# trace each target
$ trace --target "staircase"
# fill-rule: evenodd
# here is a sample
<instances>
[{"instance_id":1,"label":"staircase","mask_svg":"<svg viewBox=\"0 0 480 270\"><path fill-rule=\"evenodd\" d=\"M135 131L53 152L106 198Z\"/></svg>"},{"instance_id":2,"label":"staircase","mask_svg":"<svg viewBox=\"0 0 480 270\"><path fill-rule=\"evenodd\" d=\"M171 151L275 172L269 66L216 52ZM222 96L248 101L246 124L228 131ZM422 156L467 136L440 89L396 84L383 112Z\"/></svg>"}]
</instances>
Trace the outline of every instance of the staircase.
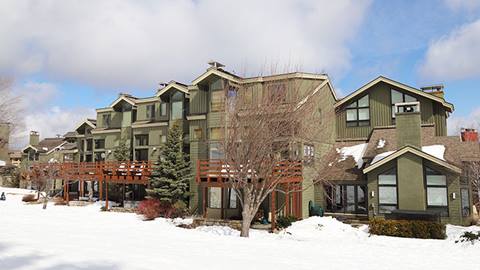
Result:
<instances>
[{"instance_id":1,"label":"staircase","mask_svg":"<svg viewBox=\"0 0 480 270\"><path fill-rule=\"evenodd\" d=\"M363 225L368 225L369 221L369 219L368 215L364 214L357 214L339 213L335 213L327 212L326 211L325 216L330 216L335 218L341 222L352 226L357 228Z\"/></svg>"}]
</instances>

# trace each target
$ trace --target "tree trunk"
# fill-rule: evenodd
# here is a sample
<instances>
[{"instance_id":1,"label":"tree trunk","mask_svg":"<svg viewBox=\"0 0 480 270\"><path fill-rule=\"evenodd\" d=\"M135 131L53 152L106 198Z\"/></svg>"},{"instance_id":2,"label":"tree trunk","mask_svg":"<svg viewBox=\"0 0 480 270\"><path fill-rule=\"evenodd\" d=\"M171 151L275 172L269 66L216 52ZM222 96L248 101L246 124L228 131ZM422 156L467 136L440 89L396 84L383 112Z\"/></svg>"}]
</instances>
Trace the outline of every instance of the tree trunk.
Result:
<instances>
[{"instance_id":1,"label":"tree trunk","mask_svg":"<svg viewBox=\"0 0 480 270\"><path fill-rule=\"evenodd\" d=\"M252 214L251 213L250 209L244 209L242 212L242 224L240 237L249 237L249 232L251 223L253 219L254 215Z\"/></svg>"}]
</instances>

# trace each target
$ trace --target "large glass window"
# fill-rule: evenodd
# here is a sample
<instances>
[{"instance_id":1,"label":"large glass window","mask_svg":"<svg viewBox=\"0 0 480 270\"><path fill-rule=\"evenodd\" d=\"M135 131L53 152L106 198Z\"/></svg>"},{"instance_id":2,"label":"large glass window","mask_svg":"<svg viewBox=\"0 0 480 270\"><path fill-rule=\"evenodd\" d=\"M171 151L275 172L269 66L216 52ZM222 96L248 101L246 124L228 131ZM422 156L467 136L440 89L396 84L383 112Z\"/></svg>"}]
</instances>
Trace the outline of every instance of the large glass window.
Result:
<instances>
[{"instance_id":1,"label":"large glass window","mask_svg":"<svg viewBox=\"0 0 480 270\"><path fill-rule=\"evenodd\" d=\"M102 114L102 119L104 128L110 128L111 124L111 115L109 114L104 114L103 116Z\"/></svg>"},{"instance_id":2,"label":"large glass window","mask_svg":"<svg viewBox=\"0 0 480 270\"><path fill-rule=\"evenodd\" d=\"M417 100L416 98L407 94L405 94L396 90L392 89L391 92L391 100L392 114L392 118L395 118L395 104L399 103L412 102L416 102ZM400 107L399 108L400 112L404 112L404 108Z\"/></svg>"},{"instance_id":3,"label":"large glass window","mask_svg":"<svg viewBox=\"0 0 480 270\"><path fill-rule=\"evenodd\" d=\"M155 105L153 104L149 105L147 105L146 108L146 119L154 119L155 117Z\"/></svg>"},{"instance_id":4,"label":"large glass window","mask_svg":"<svg viewBox=\"0 0 480 270\"><path fill-rule=\"evenodd\" d=\"M211 91L211 111L213 112L220 111L224 111L225 95L224 91Z\"/></svg>"},{"instance_id":5,"label":"large glass window","mask_svg":"<svg viewBox=\"0 0 480 270\"><path fill-rule=\"evenodd\" d=\"M237 198L236 193L234 189L229 188L228 191L228 195L229 201L228 208L237 208Z\"/></svg>"},{"instance_id":6,"label":"large glass window","mask_svg":"<svg viewBox=\"0 0 480 270\"><path fill-rule=\"evenodd\" d=\"M361 98L347 106L346 112L347 124L348 127L365 126L369 126L370 124L370 118L369 99L369 95L366 95Z\"/></svg>"},{"instance_id":7,"label":"large glass window","mask_svg":"<svg viewBox=\"0 0 480 270\"><path fill-rule=\"evenodd\" d=\"M393 168L379 175L378 176L378 186L379 208L379 213L389 213L393 210L397 209L398 205L397 190L397 179L396 170L397 169Z\"/></svg>"},{"instance_id":8,"label":"large glass window","mask_svg":"<svg viewBox=\"0 0 480 270\"><path fill-rule=\"evenodd\" d=\"M162 101L160 104L160 116L166 116L167 114L167 103Z\"/></svg>"},{"instance_id":9,"label":"large glass window","mask_svg":"<svg viewBox=\"0 0 480 270\"><path fill-rule=\"evenodd\" d=\"M208 202L209 208L221 208L221 195L222 189L218 187L210 187L208 190Z\"/></svg>"},{"instance_id":10,"label":"large glass window","mask_svg":"<svg viewBox=\"0 0 480 270\"><path fill-rule=\"evenodd\" d=\"M470 202L469 193L469 189L465 188L462 188L461 191L461 202L462 212L462 216L466 217L470 216Z\"/></svg>"},{"instance_id":11,"label":"large glass window","mask_svg":"<svg viewBox=\"0 0 480 270\"><path fill-rule=\"evenodd\" d=\"M95 149L104 149L105 147L105 139L95 139Z\"/></svg>"},{"instance_id":12,"label":"large glass window","mask_svg":"<svg viewBox=\"0 0 480 270\"><path fill-rule=\"evenodd\" d=\"M148 146L149 144L149 138L148 134L143 134L141 135L136 135L135 138L135 142L136 146Z\"/></svg>"},{"instance_id":13,"label":"large glass window","mask_svg":"<svg viewBox=\"0 0 480 270\"><path fill-rule=\"evenodd\" d=\"M212 142L209 146L209 159L222 159L224 158L224 154L221 148L221 144L219 143Z\"/></svg>"},{"instance_id":14,"label":"large glass window","mask_svg":"<svg viewBox=\"0 0 480 270\"><path fill-rule=\"evenodd\" d=\"M171 118L172 120L181 119L183 118L183 95L182 93L177 91L172 95L171 112Z\"/></svg>"},{"instance_id":15,"label":"large glass window","mask_svg":"<svg viewBox=\"0 0 480 270\"><path fill-rule=\"evenodd\" d=\"M426 167L426 178L427 200L427 208L439 212L443 216L448 216L448 198L447 181L446 176L430 168Z\"/></svg>"}]
</instances>

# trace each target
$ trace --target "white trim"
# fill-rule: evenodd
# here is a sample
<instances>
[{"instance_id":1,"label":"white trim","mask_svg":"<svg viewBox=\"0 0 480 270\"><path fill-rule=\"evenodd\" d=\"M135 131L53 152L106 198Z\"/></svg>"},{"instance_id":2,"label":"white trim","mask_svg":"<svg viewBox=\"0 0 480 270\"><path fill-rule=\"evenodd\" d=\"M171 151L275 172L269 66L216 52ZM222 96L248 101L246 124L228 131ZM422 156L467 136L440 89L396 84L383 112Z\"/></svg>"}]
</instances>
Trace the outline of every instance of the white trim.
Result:
<instances>
[{"instance_id":1,"label":"white trim","mask_svg":"<svg viewBox=\"0 0 480 270\"><path fill-rule=\"evenodd\" d=\"M392 160L397 158L408 152L426 159L431 161L444 167L450 169L450 170L459 174L463 171L456 166L452 165L445 161L431 155L427 153L417 149L410 146L407 146L391 154L379 161L371 165L363 170L363 173L366 174Z\"/></svg>"},{"instance_id":2,"label":"white trim","mask_svg":"<svg viewBox=\"0 0 480 270\"><path fill-rule=\"evenodd\" d=\"M77 125L77 128L76 126L75 131L80 128L83 124L86 124L93 128L93 129L96 128L96 124L95 126L91 121L87 119L87 120L84 121Z\"/></svg>"},{"instance_id":3,"label":"white trim","mask_svg":"<svg viewBox=\"0 0 480 270\"><path fill-rule=\"evenodd\" d=\"M449 112L453 112L454 108L453 104L446 102L444 99L422 91L422 90L406 85L385 77L380 76L375 79L371 81L349 95L337 102L334 107L336 108L344 104L355 97L356 97L373 86L380 82L384 82L406 91L426 98L441 103L445 107L451 111Z\"/></svg>"},{"instance_id":4,"label":"white trim","mask_svg":"<svg viewBox=\"0 0 480 270\"><path fill-rule=\"evenodd\" d=\"M59 147L60 147L67 143L66 141L62 142L61 144L54 147L53 148L46 152L46 154L50 154L51 153L56 149ZM60 148L59 150L61 150Z\"/></svg>"},{"instance_id":5,"label":"white trim","mask_svg":"<svg viewBox=\"0 0 480 270\"><path fill-rule=\"evenodd\" d=\"M125 101L131 105L134 106L135 104L136 103L127 97L127 96L122 95L118 97L109 107L113 107L118 103L123 100L124 101Z\"/></svg>"},{"instance_id":6,"label":"white trim","mask_svg":"<svg viewBox=\"0 0 480 270\"><path fill-rule=\"evenodd\" d=\"M93 133L91 134L97 134L112 133L121 132L121 129L106 129L104 130L94 130L90 131Z\"/></svg>"},{"instance_id":7,"label":"white trim","mask_svg":"<svg viewBox=\"0 0 480 270\"><path fill-rule=\"evenodd\" d=\"M114 111L113 108L98 108L100 109L96 109L97 114L98 113L101 112L99 113L106 112L112 112Z\"/></svg>"},{"instance_id":8,"label":"white trim","mask_svg":"<svg viewBox=\"0 0 480 270\"><path fill-rule=\"evenodd\" d=\"M193 85L197 85L198 84L212 74L228 80L231 81L238 83L241 83L241 79L239 78L237 78L231 75L221 71L222 70L214 69L213 68L208 70L207 71L195 79L192 83Z\"/></svg>"},{"instance_id":9,"label":"white trim","mask_svg":"<svg viewBox=\"0 0 480 270\"><path fill-rule=\"evenodd\" d=\"M181 85L174 81L171 81L168 85L161 89L159 89L155 96L158 97L159 97L166 92L172 88L174 88L186 94L187 95L189 94L188 89L186 86Z\"/></svg>"},{"instance_id":10,"label":"white trim","mask_svg":"<svg viewBox=\"0 0 480 270\"><path fill-rule=\"evenodd\" d=\"M38 149L35 147L29 144L30 145L28 145L22 149L22 154L26 149L31 148L34 150L36 151L34 152L38 152Z\"/></svg>"},{"instance_id":11,"label":"white trim","mask_svg":"<svg viewBox=\"0 0 480 270\"><path fill-rule=\"evenodd\" d=\"M142 128L153 127L157 127L168 126L168 122L156 122L158 123L154 123L140 124L136 125L132 124L132 128Z\"/></svg>"},{"instance_id":12,"label":"white trim","mask_svg":"<svg viewBox=\"0 0 480 270\"><path fill-rule=\"evenodd\" d=\"M191 115L186 117L187 120L206 120L206 115L204 114L200 115Z\"/></svg>"},{"instance_id":13,"label":"white trim","mask_svg":"<svg viewBox=\"0 0 480 270\"><path fill-rule=\"evenodd\" d=\"M137 104L144 103L157 102L159 101L158 97L148 97L150 98L137 99L136 102Z\"/></svg>"}]
</instances>

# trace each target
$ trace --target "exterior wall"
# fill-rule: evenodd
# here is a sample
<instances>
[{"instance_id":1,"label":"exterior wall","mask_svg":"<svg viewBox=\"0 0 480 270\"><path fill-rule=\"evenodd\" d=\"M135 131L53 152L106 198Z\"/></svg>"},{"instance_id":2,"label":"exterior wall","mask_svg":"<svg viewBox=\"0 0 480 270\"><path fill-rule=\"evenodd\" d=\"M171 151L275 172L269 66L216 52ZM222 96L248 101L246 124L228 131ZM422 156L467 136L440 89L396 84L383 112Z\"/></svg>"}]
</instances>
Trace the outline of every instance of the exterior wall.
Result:
<instances>
[{"instance_id":1,"label":"exterior wall","mask_svg":"<svg viewBox=\"0 0 480 270\"><path fill-rule=\"evenodd\" d=\"M422 124L436 124L436 136L447 136L446 121L446 111L441 105L436 103L429 99L409 93L396 88L388 84L382 82L375 85L365 92L369 94L370 104L370 126L358 127L346 127L346 112L343 106L341 109L340 107L336 114L337 139L341 140L352 139L367 139L373 128L379 126L386 126L395 125L392 118L391 97L391 89L411 95L417 98L420 103ZM347 103L346 106L351 103Z\"/></svg>"},{"instance_id":2,"label":"exterior wall","mask_svg":"<svg viewBox=\"0 0 480 270\"><path fill-rule=\"evenodd\" d=\"M368 182L369 218L378 217L383 219L383 215L378 213L378 175L381 173L390 169L398 164L397 176L398 202L399 209L406 210L426 210L426 191L424 173L424 163L447 176L448 216L449 217L442 217L441 222L446 223L460 225L468 225L469 217L462 217L460 190L460 176L451 174L444 169L420 158L407 155L396 160L388 163L377 169L367 174ZM472 207L471 196L470 197L470 208ZM372 191L376 194L372 198ZM452 199L455 192L456 198Z\"/></svg>"},{"instance_id":3,"label":"exterior wall","mask_svg":"<svg viewBox=\"0 0 480 270\"><path fill-rule=\"evenodd\" d=\"M407 154L403 155L397 159L397 170L398 208L404 210L426 210L425 186L423 169L422 158L408 152Z\"/></svg>"}]
</instances>

